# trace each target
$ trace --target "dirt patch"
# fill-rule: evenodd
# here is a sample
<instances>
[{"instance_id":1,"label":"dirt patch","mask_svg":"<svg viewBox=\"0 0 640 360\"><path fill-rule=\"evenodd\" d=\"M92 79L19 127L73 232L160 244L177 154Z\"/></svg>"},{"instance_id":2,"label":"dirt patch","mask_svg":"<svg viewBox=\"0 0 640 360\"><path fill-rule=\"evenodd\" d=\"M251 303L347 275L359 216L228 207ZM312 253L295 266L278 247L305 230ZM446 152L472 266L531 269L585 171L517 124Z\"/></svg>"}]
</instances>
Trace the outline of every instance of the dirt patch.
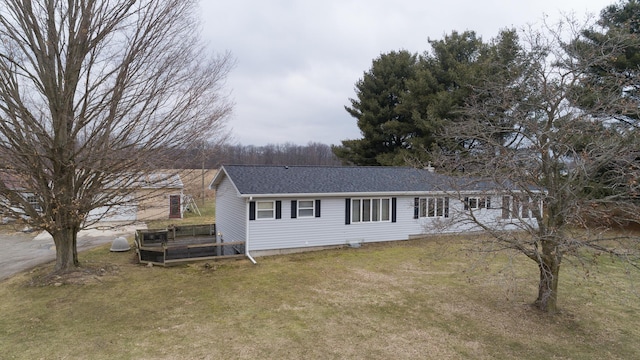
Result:
<instances>
[{"instance_id":1,"label":"dirt patch","mask_svg":"<svg viewBox=\"0 0 640 360\"><path fill-rule=\"evenodd\" d=\"M93 264L89 265L84 265L74 270L62 273L52 273L48 272L43 275L37 275L30 279L27 285L33 287L51 286L74 285L86 285L95 284L103 282L105 278L117 276L120 270L117 265L109 264Z\"/></svg>"}]
</instances>

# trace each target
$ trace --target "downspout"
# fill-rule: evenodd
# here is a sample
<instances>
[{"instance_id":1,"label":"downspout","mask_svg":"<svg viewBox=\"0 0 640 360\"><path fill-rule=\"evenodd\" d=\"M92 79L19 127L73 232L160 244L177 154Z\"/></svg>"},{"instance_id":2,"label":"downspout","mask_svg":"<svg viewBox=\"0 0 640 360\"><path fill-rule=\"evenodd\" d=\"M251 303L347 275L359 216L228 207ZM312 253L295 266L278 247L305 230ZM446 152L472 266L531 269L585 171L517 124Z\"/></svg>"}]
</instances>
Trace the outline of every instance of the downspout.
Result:
<instances>
[{"instance_id":1,"label":"downspout","mask_svg":"<svg viewBox=\"0 0 640 360\"><path fill-rule=\"evenodd\" d=\"M246 223L245 236L245 254L250 261L255 265L257 264L256 260L253 258L249 252L249 241L250 227L249 212L250 210L249 203L252 199L252 197L250 197L250 198L246 200L246 207L245 205L246 211L245 218Z\"/></svg>"},{"instance_id":2,"label":"downspout","mask_svg":"<svg viewBox=\"0 0 640 360\"><path fill-rule=\"evenodd\" d=\"M246 255L253 264L256 265L257 263L255 259L250 255L248 251L246 251Z\"/></svg>"}]
</instances>

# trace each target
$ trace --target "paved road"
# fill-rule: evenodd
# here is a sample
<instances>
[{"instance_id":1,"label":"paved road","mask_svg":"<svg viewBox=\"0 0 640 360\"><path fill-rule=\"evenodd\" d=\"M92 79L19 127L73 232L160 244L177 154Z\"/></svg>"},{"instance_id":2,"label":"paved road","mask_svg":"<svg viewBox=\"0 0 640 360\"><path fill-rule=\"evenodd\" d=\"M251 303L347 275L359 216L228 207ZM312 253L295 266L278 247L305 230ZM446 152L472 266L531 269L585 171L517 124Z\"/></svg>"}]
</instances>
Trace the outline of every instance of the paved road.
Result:
<instances>
[{"instance_id":1,"label":"paved road","mask_svg":"<svg viewBox=\"0 0 640 360\"><path fill-rule=\"evenodd\" d=\"M50 235L45 232L40 234L32 233L15 232L13 233L4 233L0 234L0 281L5 279L21 271L27 270L44 263L55 260L55 246ZM111 243L116 237L121 236L130 237L135 233L135 229L145 228L145 224L131 225L120 225L112 224L108 226L100 226L95 229L83 230L78 235L78 251L89 249L105 243Z\"/></svg>"}]
</instances>

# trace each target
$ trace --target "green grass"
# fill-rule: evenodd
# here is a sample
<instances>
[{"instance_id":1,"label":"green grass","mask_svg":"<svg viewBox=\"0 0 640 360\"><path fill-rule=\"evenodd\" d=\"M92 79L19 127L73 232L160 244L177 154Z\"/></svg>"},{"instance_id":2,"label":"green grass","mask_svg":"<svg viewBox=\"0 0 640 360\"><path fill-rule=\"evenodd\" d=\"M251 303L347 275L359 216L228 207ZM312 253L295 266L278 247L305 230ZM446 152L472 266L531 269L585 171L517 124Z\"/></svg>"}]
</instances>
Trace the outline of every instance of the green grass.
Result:
<instances>
[{"instance_id":1,"label":"green grass","mask_svg":"<svg viewBox=\"0 0 640 360\"><path fill-rule=\"evenodd\" d=\"M528 305L536 297L536 265L516 253L489 255L468 250L473 240L453 237L436 238L273 257L257 258L258 266L244 260L198 263L168 268L134 265L133 253L110 253L107 246L81 254L80 259L87 268L105 268L104 275L85 275L79 285L62 278L57 285L29 286L33 278L44 277L51 267L43 267L0 283L0 357L8 359L347 359L497 359L630 359L640 354L640 298L638 292L639 272L607 257L598 257L599 267L562 268L560 298L561 315L544 316Z\"/></svg>"}]
</instances>

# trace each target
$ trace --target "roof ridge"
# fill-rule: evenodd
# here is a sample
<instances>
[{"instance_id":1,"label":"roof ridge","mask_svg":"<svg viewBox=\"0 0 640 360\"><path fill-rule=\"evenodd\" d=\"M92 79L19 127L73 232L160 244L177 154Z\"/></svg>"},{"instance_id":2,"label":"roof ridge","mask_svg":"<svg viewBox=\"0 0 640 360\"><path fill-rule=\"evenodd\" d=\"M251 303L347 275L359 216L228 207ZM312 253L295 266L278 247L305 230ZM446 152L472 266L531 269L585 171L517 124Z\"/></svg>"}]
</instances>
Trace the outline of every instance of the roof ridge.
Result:
<instances>
[{"instance_id":1,"label":"roof ridge","mask_svg":"<svg viewBox=\"0 0 640 360\"><path fill-rule=\"evenodd\" d=\"M279 168L286 167L291 168L295 167L300 168L334 168L351 169L355 168L368 169L409 169L424 170L419 168L408 166L380 166L368 165L364 166L350 165L293 165L283 164L279 165L263 164L224 164L221 166L230 167L230 166L237 167L266 167Z\"/></svg>"}]
</instances>

